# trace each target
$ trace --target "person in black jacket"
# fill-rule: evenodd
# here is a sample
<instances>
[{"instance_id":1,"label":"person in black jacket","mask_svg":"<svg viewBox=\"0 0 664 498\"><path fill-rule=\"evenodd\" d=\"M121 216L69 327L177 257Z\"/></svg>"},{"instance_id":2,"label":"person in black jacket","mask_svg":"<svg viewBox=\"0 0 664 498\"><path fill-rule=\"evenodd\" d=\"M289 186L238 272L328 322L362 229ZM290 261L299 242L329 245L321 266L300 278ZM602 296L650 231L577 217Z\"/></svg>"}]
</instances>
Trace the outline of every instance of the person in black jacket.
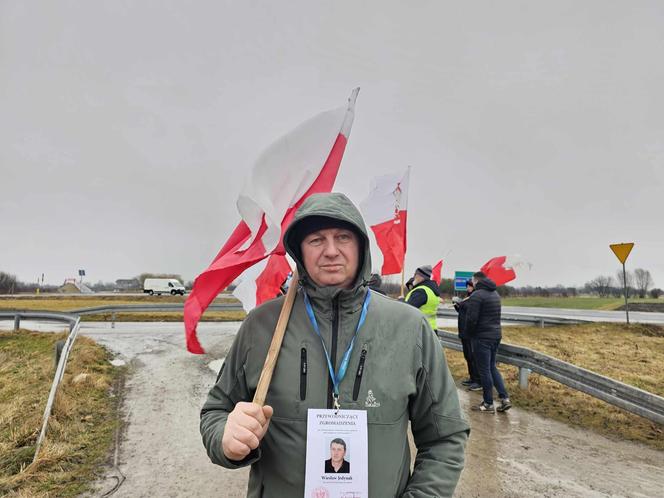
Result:
<instances>
[{"instance_id":1,"label":"person in black jacket","mask_svg":"<svg viewBox=\"0 0 664 498\"><path fill-rule=\"evenodd\" d=\"M465 332L471 339L473 353L479 373L483 392L483 401L480 405L471 407L474 410L493 413L496 409L493 403L493 386L497 390L501 403L497 410L502 412L512 407L501 375L496 366L496 354L502 337L501 326L501 302L500 297L496 291L496 284L482 272L476 272L472 278L475 290L466 302L466 313Z\"/></svg>"},{"instance_id":2,"label":"person in black jacket","mask_svg":"<svg viewBox=\"0 0 664 498\"><path fill-rule=\"evenodd\" d=\"M455 309L458 313L458 334L462 344L464 358L466 362L469 375L467 379L461 382L462 385L466 386L471 390L482 390L479 373L473 356L471 340L466 333L466 314L467 310L466 306L471 294L474 290L474 284L470 278L466 284L467 297L462 300L456 297L453 300Z\"/></svg>"}]
</instances>

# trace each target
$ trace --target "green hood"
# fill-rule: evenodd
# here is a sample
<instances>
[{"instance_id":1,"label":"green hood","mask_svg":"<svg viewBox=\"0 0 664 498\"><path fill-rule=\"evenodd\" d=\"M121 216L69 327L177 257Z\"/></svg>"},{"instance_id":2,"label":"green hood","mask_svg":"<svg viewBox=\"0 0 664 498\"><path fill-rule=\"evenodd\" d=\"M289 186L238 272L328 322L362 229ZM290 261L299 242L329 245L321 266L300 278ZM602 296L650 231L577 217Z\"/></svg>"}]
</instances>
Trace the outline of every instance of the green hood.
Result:
<instances>
[{"instance_id":1,"label":"green hood","mask_svg":"<svg viewBox=\"0 0 664 498\"><path fill-rule=\"evenodd\" d=\"M300 278L306 281L311 285L313 284L301 260L299 252L294 245L296 241L290 240L296 226L306 218L313 216L322 216L347 222L354 226L362 237L363 254L361 258L361 264L353 288L368 284L371 274L371 265L370 244L363 218L355 205L343 193L322 193L309 196L296 213L292 222L286 231L283 238L284 246L289 255L295 260Z\"/></svg>"}]
</instances>

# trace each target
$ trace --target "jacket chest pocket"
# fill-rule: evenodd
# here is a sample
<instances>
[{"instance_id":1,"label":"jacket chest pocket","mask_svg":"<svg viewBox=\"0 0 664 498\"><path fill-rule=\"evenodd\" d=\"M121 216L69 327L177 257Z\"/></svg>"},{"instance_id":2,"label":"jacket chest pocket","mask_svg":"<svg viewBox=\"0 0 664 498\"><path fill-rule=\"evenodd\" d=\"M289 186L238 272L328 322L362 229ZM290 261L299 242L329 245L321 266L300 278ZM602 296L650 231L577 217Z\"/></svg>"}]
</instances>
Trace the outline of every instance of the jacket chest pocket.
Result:
<instances>
[{"instance_id":1,"label":"jacket chest pocket","mask_svg":"<svg viewBox=\"0 0 664 498\"><path fill-rule=\"evenodd\" d=\"M367 411L368 424L390 424L398 422L407 410L408 405L409 377L402 365L394 364L393 359L385 361L378 351L372 349L369 344L364 344L361 350L358 362L354 372L354 378L347 388L352 390L350 394L351 400L348 407L354 409L361 409ZM387 355L388 359L393 355Z\"/></svg>"},{"instance_id":2,"label":"jacket chest pocket","mask_svg":"<svg viewBox=\"0 0 664 498\"><path fill-rule=\"evenodd\" d=\"M299 385L299 397L300 401L304 401L306 399L307 389L307 382L308 364L307 351L306 344L302 344L300 352L300 362Z\"/></svg>"},{"instance_id":3,"label":"jacket chest pocket","mask_svg":"<svg viewBox=\"0 0 664 498\"><path fill-rule=\"evenodd\" d=\"M306 419L307 411L311 402L315 399L315 383L312 379L311 365L312 355L311 346L305 341L298 342L281 348L275 371L268 392L266 402L274 407L275 417L290 419Z\"/></svg>"},{"instance_id":4,"label":"jacket chest pocket","mask_svg":"<svg viewBox=\"0 0 664 498\"><path fill-rule=\"evenodd\" d=\"M283 365L288 371L279 381L278 391L285 403L290 407L291 415L296 418L306 417L308 408L324 408L327 392L327 367L324 359L316 348L316 345L306 340L302 340L291 351L289 360L284 360ZM283 361L280 357L279 362ZM275 382L275 376L272 381Z\"/></svg>"},{"instance_id":5,"label":"jacket chest pocket","mask_svg":"<svg viewBox=\"0 0 664 498\"><path fill-rule=\"evenodd\" d=\"M360 357L353 385L352 399L355 403L358 399L361 386L362 379L364 374L364 369L366 360L367 352L367 345L364 345L362 350L360 354Z\"/></svg>"}]
</instances>

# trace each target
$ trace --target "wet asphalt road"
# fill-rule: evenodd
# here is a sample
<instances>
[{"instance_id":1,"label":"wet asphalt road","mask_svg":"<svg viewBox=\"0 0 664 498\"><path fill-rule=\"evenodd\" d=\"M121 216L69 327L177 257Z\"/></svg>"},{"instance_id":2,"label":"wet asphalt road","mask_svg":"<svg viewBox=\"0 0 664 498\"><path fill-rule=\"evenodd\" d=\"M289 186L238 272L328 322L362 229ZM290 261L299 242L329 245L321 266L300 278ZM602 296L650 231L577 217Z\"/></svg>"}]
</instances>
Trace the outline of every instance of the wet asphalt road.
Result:
<instances>
[{"instance_id":1,"label":"wet asphalt road","mask_svg":"<svg viewBox=\"0 0 664 498\"><path fill-rule=\"evenodd\" d=\"M185 351L182 323L118 323L113 330L108 323L86 323L82 325L81 333L106 346L131 365L131 373L125 387L122 414L125 424L118 450L118 468L127 479L112 497L162 496L167 497L243 497L246 491L247 470L228 471L210 463L200 440L198 429L199 411L207 392L214 382L220 359L224 357L240 324L234 323L201 323L198 335L209 354L193 356ZM614 496L647 497L660 496L664 485L664 453L634 443L616 441L514 408L505 414L489 415L470 411L470 405L480 401L479 394L459 391L461 403L470 420L472 432L467 451L467 461L455 497L597 497ZM98 481L96 497L113 487L118 469L105 468L106 478Z\"/></svg>"},{"instance_id":2,"label":"wet asphalt road","mask_svg":"<svg viewBox=\"0 0 664 498\"><path fill-rule=\"evenodd\" d=\"M127 385L124 414L127 426L119 452L119 467L128 478L115 496L201 496L240 497L245 495L247 471L229 471L209 463L201 443L198 428L199 410L208 390L214 383L219 362L211 369L208 364L225 356L239 324L202 324L198 334L209 353L201 356L191 355L183 349L183 332L180 324L125 324L110 329L108 324L84 324L83 333L108 347L135 367ZM615 441L513 408L508 413L491 415L470 411L470 404L480 402L479 394L459 391L461 402L471 422L472 433L467 450L467 463L456 493L457 497L588 497L615 496L648 497L658 496L664 487L664 453L634 443Z\"/></svg>"},{"instance_id":3,"label":"wet asphalt road","mask_svg":"<svg viewBox=\"0 0 664 498\"><path fill-rule=\"evenodd\" d=\"M502 312L506 314L519 314L537 316L541 316L578 319L601 322L614 322L621 323L626 321L626 315L625 311L584 310L534 307L518 307L502 306ZM654 312L638 312L630 311L629 315L631 323L643 323L664 324L664 313Z\"/></svg>"}]
</instances>

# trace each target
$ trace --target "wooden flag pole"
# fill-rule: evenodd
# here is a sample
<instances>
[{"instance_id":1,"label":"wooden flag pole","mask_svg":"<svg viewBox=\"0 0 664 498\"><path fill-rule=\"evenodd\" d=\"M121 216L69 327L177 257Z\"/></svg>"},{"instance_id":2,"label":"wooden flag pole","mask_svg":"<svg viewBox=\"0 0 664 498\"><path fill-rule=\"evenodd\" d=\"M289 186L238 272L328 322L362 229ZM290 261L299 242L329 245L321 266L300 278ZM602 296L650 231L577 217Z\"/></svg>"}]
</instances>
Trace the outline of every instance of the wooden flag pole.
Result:
<instances>
[{"instance_id":1,"label":"wooden flag pole","mask_svg":"<svg viewBox=\"0 0 664 498\"><path fill-rule=\"evenodd\" d=\"M290 285L286 294L273 336L259 380L253 400L253 403L264 406L268 390L277 361L283 339L297 293L299 276L296 268L293 273Z\"/></svg>"},{"instance_id":2,"label":"wooden flag pole","mask_svg":"<svg viewBox=\"0 0 664 498\"><path fill-rule=\"evenodd\" d=\"M406 294L405 291L405 254L404 252L404 257L402 262L401 281L401 297L405 299Z\"/></svg>"}]
</instances>

